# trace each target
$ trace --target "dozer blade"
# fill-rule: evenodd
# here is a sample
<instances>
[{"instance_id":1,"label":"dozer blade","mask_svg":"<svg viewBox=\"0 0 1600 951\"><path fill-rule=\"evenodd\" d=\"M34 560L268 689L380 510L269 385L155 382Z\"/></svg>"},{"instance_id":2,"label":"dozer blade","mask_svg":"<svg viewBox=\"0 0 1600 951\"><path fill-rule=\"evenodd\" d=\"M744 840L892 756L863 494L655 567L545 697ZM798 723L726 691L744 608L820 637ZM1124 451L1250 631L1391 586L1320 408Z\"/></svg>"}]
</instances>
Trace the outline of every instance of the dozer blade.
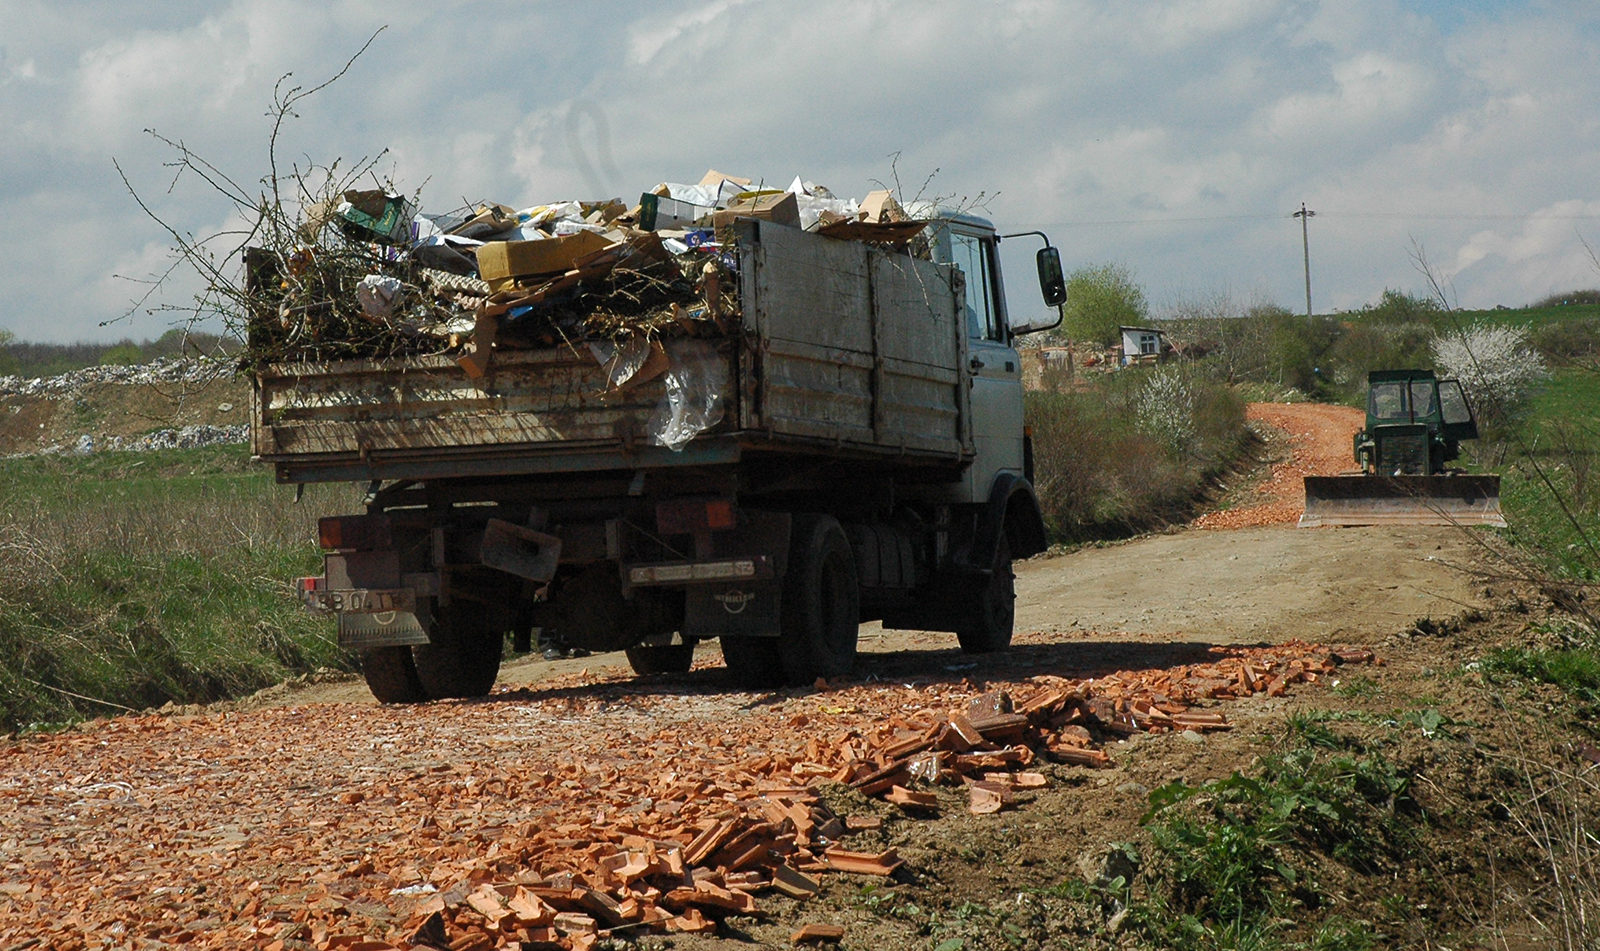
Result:
<instances>
[{"instance_id":1,"label":"dozer blade","mask_svg":"<svg viewBox=\"0 0 1600 951\"><path fill-rule=\"evenodd\" d=\"M1506 523L1500 508L1499 475L1457 475L1417 476L1308 476L1304 478L1306 503L1298 527L1381 525L1485 525L1505 528Z\"/></svg>"}]
</instances>

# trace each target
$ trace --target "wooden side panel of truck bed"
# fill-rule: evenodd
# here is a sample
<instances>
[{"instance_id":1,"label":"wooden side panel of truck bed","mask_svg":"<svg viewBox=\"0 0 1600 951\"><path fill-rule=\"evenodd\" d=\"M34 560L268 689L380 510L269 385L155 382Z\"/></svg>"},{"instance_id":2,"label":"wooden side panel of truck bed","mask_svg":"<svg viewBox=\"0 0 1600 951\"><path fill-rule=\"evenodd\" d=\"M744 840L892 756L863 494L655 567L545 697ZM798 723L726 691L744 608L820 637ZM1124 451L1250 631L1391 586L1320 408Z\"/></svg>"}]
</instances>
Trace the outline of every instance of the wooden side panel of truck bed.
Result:
<instances>
[{"instance_id":1,"label":"wooden side panel of truck bed","mask_svg":"<svg viewBox=\"0 0 1600 951\"><path fill-rule=\"evenodd\" d=\"M970 455L965 386L960 369L965 343L956 319L960 272L877 249L759 222L740 222L744 337L725 340L667 340L668 353L718 365L711 378L720 404L720 421L678 452L651 444L666 400L665 376L608 393L605 372L586 346L496 351L488 376L475 382L448 356L273 365L256 373L252 404L252 450L289 482L347 481L624 468L734 461L744 446L826 452L829 446L869 455L912 455L953 464Z\"/></svg>"},{"instance_id":2,"label":"wooden side panel of truck bed","mask_svg":"<svg viewBox=\"0 0 1600 951\"><path fill-rule=\"evenodd\" d=\"M742 300L746 331L761 341L758 368L753 381L756 397L747 408L744 425L778 434L832 440L875 448L962 455L971 442L964 428L966 391L960 370L966 340L956 313L959 272L859 242L824 239L793 228L748 221L740 238L756 265L743 270Z\"/></svg>"}]
</instances>

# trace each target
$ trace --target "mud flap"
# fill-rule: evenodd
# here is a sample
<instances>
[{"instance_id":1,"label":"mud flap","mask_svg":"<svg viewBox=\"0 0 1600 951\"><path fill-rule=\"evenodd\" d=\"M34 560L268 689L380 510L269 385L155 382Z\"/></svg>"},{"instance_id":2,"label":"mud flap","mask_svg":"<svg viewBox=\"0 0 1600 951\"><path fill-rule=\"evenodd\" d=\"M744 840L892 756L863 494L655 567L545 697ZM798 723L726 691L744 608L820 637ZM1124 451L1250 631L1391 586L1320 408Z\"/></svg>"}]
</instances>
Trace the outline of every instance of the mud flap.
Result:
<instances>
[{"instance_id":1,"label":"mud flap","mask_svg":"<svg viewBox=\"0 0 1600 951\"><path fill-rule=\"evenodd\" d=\"M684 637L707 638L729 635L744 636L777 637L780 631L780 582L769 581L744 583L697 585L688 588L685 620L683 630Z\"/></svg>"},{"instance_id":2,"label":"mud flap","mask_svg":"<svg viewBox=\"0 0 1600 951\"><path fill-rule=\"evenodd\" d=\"M430 642L425 629L415 613L406 610L380 613L339 613L338 643L343 650L361 651L379 647L425 644Z\"/></svg>"},{"instance_id":3,"label":"mud flap","mask_svg":"<svg viewBox=\"0 0 1600 951\"><path fill-rule=\"evenodd\" d=\"M1500 476L1469 474L1416 476L1308 476L1304 478L1306 505L1297 527L1385 525L1446 525L1507 527L1500 505Z\"/></svg>"}]
</instances>

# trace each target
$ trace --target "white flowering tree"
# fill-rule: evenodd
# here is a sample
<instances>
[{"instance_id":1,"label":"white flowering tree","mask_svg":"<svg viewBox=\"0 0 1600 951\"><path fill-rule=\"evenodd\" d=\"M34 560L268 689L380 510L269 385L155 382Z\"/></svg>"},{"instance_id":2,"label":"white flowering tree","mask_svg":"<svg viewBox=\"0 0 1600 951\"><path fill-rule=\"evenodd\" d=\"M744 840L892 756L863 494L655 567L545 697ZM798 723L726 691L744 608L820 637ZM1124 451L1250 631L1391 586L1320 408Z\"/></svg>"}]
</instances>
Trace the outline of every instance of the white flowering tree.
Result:
<instances>
[{"instance_id":1,"label":"white flowering tree","mask_svg":"<svg viewBox=\"0 0 1600 951\"><path fill-rule=\"evenodd\" d=\"M1189 449L1195 435L1195 390L1189 378L1178 367L1164 366L1149 372L1136 393L1134 401L1137 420L1140 427L1160 440L1170 452L1183 453Z\"/></svg>"},{"instance_id":2,"label":"white flowering tree","mask_svg":"<svg viewBox=\"0 0 1600 951\"><path fill-rule=\"evenodd\" d=\"M1476 323L1445 332L1431 340L1432 355L1441 376L1458 378L1485 422L1497 422L1514 418L1531 397L1537 384L1548 376L1548 368L1524 328L1483 323Z\"/></svg>"}]
</instances>

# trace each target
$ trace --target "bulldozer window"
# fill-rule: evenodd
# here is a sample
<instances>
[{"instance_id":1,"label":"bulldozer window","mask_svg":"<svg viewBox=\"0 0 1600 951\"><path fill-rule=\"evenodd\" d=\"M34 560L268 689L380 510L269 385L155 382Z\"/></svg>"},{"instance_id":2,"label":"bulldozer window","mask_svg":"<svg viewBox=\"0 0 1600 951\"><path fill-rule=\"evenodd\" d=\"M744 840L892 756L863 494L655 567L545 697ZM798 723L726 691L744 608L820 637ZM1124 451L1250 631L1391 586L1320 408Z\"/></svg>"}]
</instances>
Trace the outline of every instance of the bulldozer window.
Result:
<instances>
[{"instance_id":1,"label":"bulldozer window","mask_svg":"<svg viewBox=\"0 0 1600 951\"><path fill-rule=\"evenodd\" d=\"M1434 383L1414 380L1410 387L1410 394L1412 413L1417 417L1422 417L1430 415L1435 411L1434 400Z\"/></svg>"},{"instance_id":2,"label":"bulldozer window","mask_svg":"<svg viewBox=\"0 0 1600 951\"><path fill-rule=\"evenodd\" d=\"M1444 422L1448 424L1465 424L1473 422L1472 416L1460 384L1454 381L1440 383L1440 399Z\"/></svg>"},{"instance_id":3,"label":"bulldozer window","mask_svg":"<svg viewBox=\"0 0 1600 951\"><path fill-rule=\"evenodd\" d=\"M1374 385L1370 388L1370 404L1369 411L1375 418L1383 420L1403 419L1407 417L1404 395L1404 383L1383 383Z\"/></svg>"}]
</instances>

